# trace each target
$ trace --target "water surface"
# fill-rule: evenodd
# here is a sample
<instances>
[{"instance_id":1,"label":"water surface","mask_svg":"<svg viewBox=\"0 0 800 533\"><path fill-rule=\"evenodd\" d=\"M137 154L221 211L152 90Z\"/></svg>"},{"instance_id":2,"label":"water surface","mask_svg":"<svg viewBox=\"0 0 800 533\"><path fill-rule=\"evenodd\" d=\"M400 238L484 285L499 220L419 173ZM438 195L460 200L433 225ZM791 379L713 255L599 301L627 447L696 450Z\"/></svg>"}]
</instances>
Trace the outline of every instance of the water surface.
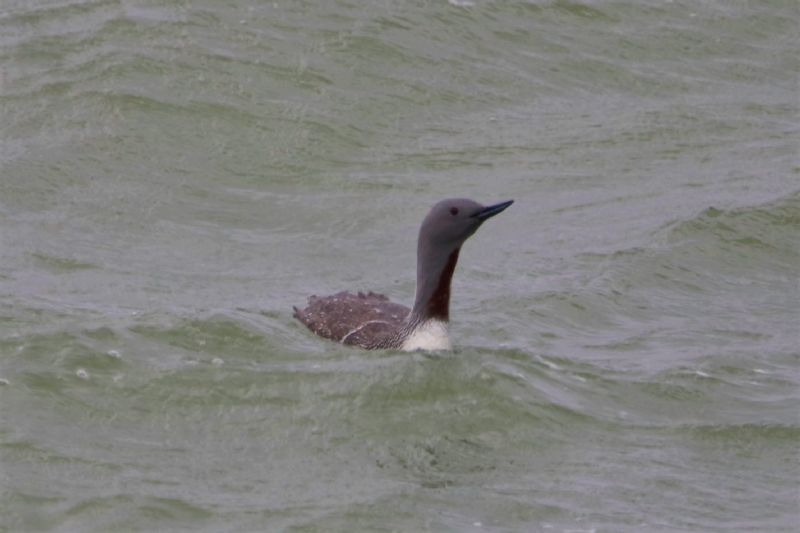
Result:
<instances>
[{"instance_id":1,"label":"water surface","mask_svg":"<svg viewBox=\"0 0 800 533\"><path fill-rule=\"evenodd\" d=\"M4 1L0 14L0 531L794 531L798 522L800 186L798 160L798 5L790 1L740 2L316 2ZM438 356L353 350L316 338L290 316L308 295L348 290L379 290L408 306L414 294L415 231L431 204L449 195L516 203L481 229L463 248L451 305L455 352Z\"/></svg>"}]
</instances>

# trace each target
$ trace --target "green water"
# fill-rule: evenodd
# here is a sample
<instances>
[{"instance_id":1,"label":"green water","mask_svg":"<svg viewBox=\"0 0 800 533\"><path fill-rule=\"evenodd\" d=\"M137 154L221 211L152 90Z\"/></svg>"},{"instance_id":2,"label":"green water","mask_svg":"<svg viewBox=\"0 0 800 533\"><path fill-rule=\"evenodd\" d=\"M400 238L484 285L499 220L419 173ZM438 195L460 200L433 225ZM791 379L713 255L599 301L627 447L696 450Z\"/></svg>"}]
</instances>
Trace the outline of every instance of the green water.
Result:
<instances>
[{"instance_id":1,"label":"green water","mask_svg":"<svg viewBox=\"0 0 800 533\"><path fill-rule=\"evenodd\" d=\"M798 93L800 7L794 1L496 2L215 2L2 0L0 15L0 531L583 531L795 531L800 520L800 185ZM453 195L488 203L513 198L516 204L483 227L465 246L455 275L451 307L454 353L434 355L357 351L315 337L290 315L310 294L376 289L409 306L414 292L416 230L431 204Z\"/></svg>"}]
</instances>

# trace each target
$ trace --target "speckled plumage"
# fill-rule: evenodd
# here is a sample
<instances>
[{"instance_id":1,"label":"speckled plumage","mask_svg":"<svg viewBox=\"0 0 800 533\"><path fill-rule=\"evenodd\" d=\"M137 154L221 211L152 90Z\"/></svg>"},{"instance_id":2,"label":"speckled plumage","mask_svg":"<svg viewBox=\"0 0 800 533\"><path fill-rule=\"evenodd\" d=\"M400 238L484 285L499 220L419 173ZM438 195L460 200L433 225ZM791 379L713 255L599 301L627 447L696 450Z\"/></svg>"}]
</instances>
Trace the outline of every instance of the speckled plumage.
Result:
<instances>
[{"instance_id":1,"label":"speckled plumage","mask_svg":"<svg viewBox=\"0 0 800 533\"><path fill-rule=\"evenodd\" d=\"M411 311L408 307L391 302L386 296L372 292L354 294L346 290L330 296L321 297L314 295L309 298L307 307L303 309L294 308L294 316L308 327L315 334L344 344L358 346L369 349L379 347L383 343L391 347L391 338L400 331L406 318Z\"/></svg>"}]
</instances>

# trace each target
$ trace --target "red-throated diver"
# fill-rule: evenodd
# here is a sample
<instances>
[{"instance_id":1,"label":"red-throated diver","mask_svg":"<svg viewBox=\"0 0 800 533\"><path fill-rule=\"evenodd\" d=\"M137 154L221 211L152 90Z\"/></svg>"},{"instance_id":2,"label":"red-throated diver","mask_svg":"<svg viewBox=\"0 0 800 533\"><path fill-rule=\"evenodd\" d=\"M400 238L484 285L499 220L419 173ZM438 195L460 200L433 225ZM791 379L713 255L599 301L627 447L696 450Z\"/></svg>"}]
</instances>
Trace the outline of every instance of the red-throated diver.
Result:
<instances>
[{"instance_id":1,"label":"red-throated diver","mask_svg":"<svg viewBox=\"0 0 800 533\"><path fill-rule=\"evenodd\" d=\"M485 207L469 199L446 199L437 203L424 219L419 232L417 255L417 282L415 303L413 309L391 302L384 295L343 292L324 297L311 296L305 309L294 308L294 316L316 334L345 344L370 349L393 348L405 350L437 350L450 349L451 345L447 331L451 281L461 246L487 219L501 212L512 204L512 200Z\"/></svg>"}]
</instances>

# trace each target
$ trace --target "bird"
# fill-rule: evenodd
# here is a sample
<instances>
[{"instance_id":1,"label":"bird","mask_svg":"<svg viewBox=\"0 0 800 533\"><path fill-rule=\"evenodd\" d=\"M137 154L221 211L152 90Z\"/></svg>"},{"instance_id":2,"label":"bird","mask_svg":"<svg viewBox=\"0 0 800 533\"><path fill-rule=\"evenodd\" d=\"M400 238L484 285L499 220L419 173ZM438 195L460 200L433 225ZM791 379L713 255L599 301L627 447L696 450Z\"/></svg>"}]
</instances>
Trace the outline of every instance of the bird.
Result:
<instances>
[{"instance_id":1,"label":"bird","mask_svg":"<svg viewBox=\"0 0 800 533\"><path fill-rule=\"evenodd\" d=\"M304 309L294 308L294 316L317 335L347 345L368 349L398 349L404 351L429 351L452 350L452 345L448 331L451 282L462 245L487 220L502 212L512 204L513 199L487 206L465 198L452 198L439 201L430 210L420 226L417 247L416 295L412 309L391 301L384 295L369 291L353 293L346 291L323 297L312 295Z\"/></svg>"}]
</instances>

